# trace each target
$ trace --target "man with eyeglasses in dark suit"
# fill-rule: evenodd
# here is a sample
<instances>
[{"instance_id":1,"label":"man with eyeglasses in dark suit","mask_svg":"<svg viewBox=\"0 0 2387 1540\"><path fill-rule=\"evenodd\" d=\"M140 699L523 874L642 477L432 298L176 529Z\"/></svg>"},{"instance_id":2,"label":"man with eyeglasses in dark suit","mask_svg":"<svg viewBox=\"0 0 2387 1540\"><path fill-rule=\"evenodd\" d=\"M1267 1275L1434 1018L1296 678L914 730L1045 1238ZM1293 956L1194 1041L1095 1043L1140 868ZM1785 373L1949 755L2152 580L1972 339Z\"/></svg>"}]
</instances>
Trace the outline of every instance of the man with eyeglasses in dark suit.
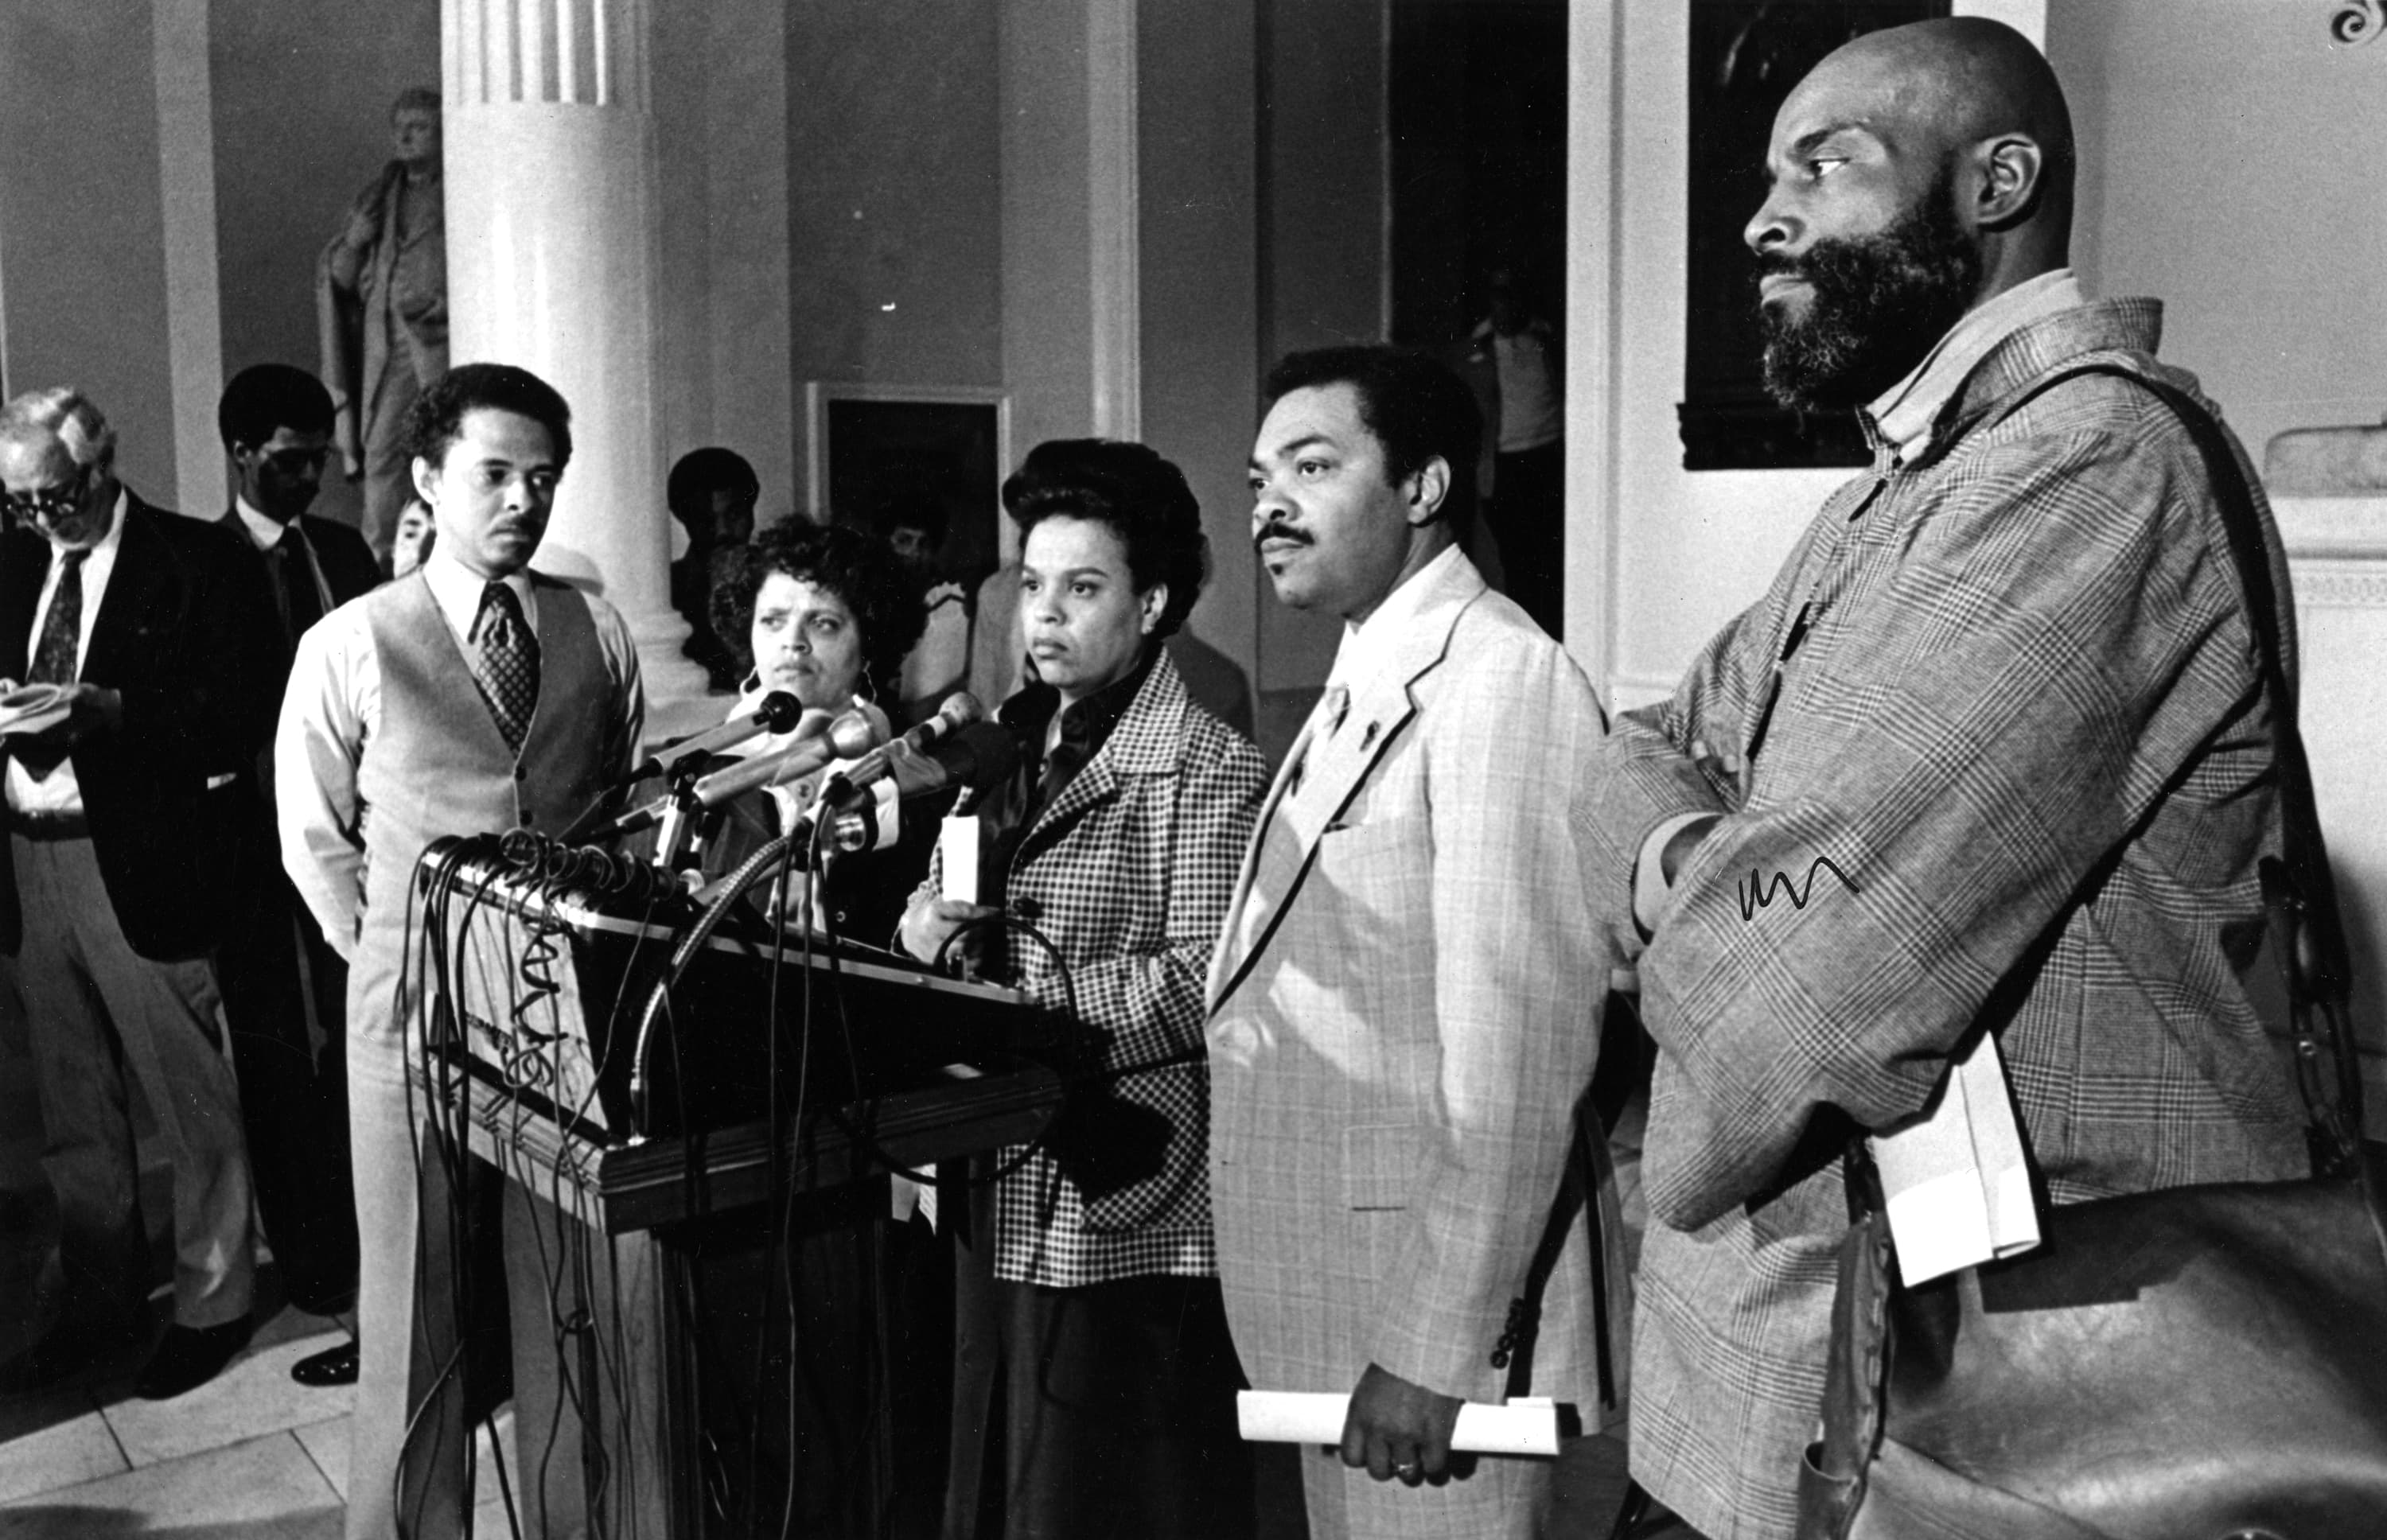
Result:
<instances>
[{"instance_id":1,"label":"man with eyeglasses in dark suit","mask_svg":"<svg viewBox=\"0 0 2387 1540\"><path fill-rule=\"evenodd\" d=\"M174 1322L135 1383L144 1397L166 1399L210 1380L247 1339L252 1286L251 1184L232 1069L216 1037L218 986L210 958L227 912L221 898L271 701L275 642L264 625L258 577L221 530L145 505L115 476L115 432L87 396L62 387L27 393L0 408L0 483L13 527L0 536L0 677L57 687L57 704L0 731L9 878L0 882L0 948L11 953L27 1009L46 1139L44 1163L60 1209L60 1242L44 1280L64 1306L47 1334L0 1368L0 1390L28 1390L69 1379L147 1334L148 1268L126 1079L138 1079L173 1162Z\"/></svg>"}]
</instances>

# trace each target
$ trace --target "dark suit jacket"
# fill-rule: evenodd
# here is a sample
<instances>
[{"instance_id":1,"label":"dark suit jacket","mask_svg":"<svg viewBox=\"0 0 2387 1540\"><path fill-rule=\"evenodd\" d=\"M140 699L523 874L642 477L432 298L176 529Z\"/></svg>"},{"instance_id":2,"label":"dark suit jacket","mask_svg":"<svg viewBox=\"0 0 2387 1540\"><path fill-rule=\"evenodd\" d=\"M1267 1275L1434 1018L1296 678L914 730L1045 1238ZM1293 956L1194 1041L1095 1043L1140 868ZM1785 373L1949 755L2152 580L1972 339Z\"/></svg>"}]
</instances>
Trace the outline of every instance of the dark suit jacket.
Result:
<instances>
[{"instance_id":1,"label":"dark suit jacket","mask_svg":"<svg viewBox=\"0 0 2387 1540\"><path fill-rule=\"evenodd\" d=\"M360 533L334 520L302 513L297 523L313 551L335 606L347 602L378 586L382 579L380 567ZM250 553L259 572L270 584L273 574L267 554L256 547L234 508L231 508L215 522L235 538L240 547ZM275 705L277 709L282 687L286 684L287 658L275 677ZM268 620L279 614L270 585L264 591ZM267 713L263 740L270 742L273 726L273 713Z\"/></svg>"},{"instance_id":2,"label":"dark suit jacket","mask_svg":"<svg viewBox=\"0 0 2387 1540\"><path fill-rule=\"evenodd\" d=\"M214 522L186 519L131 499L115 565L95 622L79 678L119 690L124 702L120 726L84 741L71 754L101 873L126 940L140 955L163 960L201 955L215 943L242 810L252 796L253 751L279 705L276 685L287 668L259 569ZM48 542L31 530L11 530L0 537L0 677L24 679L34 614L52 558ZM12 871L0 890L0 939L13 951L22 926Z\"/></svg>"}]
</instances>

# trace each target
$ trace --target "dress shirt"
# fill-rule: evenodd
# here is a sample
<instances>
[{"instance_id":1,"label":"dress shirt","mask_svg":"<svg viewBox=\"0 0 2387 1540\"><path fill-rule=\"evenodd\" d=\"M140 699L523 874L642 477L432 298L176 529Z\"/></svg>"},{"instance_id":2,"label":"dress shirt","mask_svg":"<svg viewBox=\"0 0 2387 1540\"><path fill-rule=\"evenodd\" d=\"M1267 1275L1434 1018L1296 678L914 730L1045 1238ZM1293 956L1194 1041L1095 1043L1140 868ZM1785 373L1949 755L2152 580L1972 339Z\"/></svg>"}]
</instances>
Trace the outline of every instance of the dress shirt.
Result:
<instances>
[{"instance_id":1,"label":"dress shirt","mask_svg":"<svg viewBox=\"0 0 2387 1540\"><path fill-rule=\"evenodd\" d=\"M364 746L379 732L382 701L379 661L360 599L337 607L298 639L275 738L276 818L284 851L323 852L345 845L358 852L354 861L287 864L292 882L336 951L347 959L353 953L362 903L361 818L354 783ZM633 747L644 741L644 699L637 648L625 621L608 603L590 603L592 622L628 712L624 737ZM436 548L421 571L449 629L462 650L486 582ZM534 629L537 612L528 578L519 574L507 578ZM604 731L604 724L591 722L590 731Z\"/></svg>"},{"instance_id":2,"label":"dress shirt","mask_svg":"<svg viewBox=\"0 0 2387 1540\"><path fill-rule=\"evenodd\" d=\"M1353 690L1386 665L1449 569L1464 557L1459 546L1452 544L1399 584L1363 622L1347 625L1326 684Z\"/></svg>"},{"instance_id":3,"label":"dress shirt","mask_svg":"<svg viewBox=\"0 0 2387 1540\"><path fill-rule=\"evenodd\" d=\"M6 795L8 805L19 813L50 815L79 815L84 809L71 756L60 761L48 776L37 780L29 774L21 762L12 757L6 767ZM82 591L81 623L76 653L78 678L120 547L131 499L120 487L108 531L88 552L79 569ZM39 650L39 640L64 567L53 545L51 563L33 614L27 652L30 661Z\"/></svg>"},{"instance_id":4,"label":"dress shirt","mask_svg":"<svg viewBox=\"0 0 2387 1540\"><path fill-rule=\"evenodd\" d=\"M295 549L302 556L318 596L321 612L328 613L336 604L312 545L296 515L286 525L258 511L242 497L235 497L235 513L244 531L260 552L271 553L286 536L295 541Z\"/></svg>"},{"instance_id":5,"label":"dress shirt","mask_svg":"<svg viewBox=\"0 0 2387 1540\"><path fill-rule=\"evenodd\" d=\"M488 580L469 569L436 542L422 569L440 612L461 645L469 645ZM500 580L512 589L521 608L524 623L536 636L538 617L535 589L525 573L516 572Z\"/></svg>"},{"instance_id":6,"label":"dress shirt","mask_svg":"<svg viewBox=\"0 0 2387 1540\"><path fill-rule=\"evenodd\" d=\"M2087 305L2088 298L2069 267L2045 272L2004 291L1964 315L1911 372L1863 409L1864 416L1899 464L1910 463L1929 448L1931 429L1964 381L1997 345L2016 331L2059 312Z\"/></svg>"},{"instance_id":7,"label":"dress shirt","mask_svg":"<svg viewBox=\"0 0 2387 1540\"><path fill-rule=\"evenodd\" d=\"M1974 370L2004 339L2023 327L2090 302L2069 267L2045 272L2004 291L1964 315L1908 374L1861 410L1889 459L1903 466L1929 448L1933 426ZM1661 871L1661 855L1668 842L1689 825L1713 822L1720 814L1696 813L1675 815L1656 827L1641 848L1633 879L1633 915L1644 932L1655 932L1672 890Z\"/></svg>"}]
</instances>

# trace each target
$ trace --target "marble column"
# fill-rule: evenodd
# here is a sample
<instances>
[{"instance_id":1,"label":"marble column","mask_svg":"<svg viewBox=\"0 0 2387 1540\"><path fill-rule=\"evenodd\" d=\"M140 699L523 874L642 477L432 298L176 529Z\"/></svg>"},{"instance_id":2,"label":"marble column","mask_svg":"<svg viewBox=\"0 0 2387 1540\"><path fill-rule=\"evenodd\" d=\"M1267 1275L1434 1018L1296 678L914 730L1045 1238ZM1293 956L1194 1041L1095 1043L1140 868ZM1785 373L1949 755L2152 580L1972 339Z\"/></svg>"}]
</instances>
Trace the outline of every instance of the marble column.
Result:
<instances>
[{"instance_id":1,"label":"marble column","mask_svg":"<svg viewBox=\"0 0 2387 1540\"><path fill-rule=\"evenodd\" d=\"M650 0L442 0L443 108L452 362L505 361L529 368L561 390L573 409L575 449L537 567L602 594L624 613L638 644L653 730L689 730L718 712L703 705L704 675L679 653L688 627L669 604L664 445L656 400L660 235L656 133L650 97Z\"/></svg>"}]
</instances>

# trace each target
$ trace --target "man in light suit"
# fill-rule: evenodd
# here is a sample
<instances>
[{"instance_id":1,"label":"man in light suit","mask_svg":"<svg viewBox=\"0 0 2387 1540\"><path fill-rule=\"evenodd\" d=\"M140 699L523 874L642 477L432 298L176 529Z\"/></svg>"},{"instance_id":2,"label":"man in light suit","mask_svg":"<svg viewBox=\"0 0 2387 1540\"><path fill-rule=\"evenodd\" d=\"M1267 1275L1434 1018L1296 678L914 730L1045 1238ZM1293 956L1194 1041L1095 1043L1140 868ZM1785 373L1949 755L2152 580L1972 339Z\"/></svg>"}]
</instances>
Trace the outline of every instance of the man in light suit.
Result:
<instances>
[{"instance_id":1,"label":"man in light suit","mask_svg":"<svg viewBox=\"0 0 2387 1540\"><path fill-rule=\"evenodd\" d=\"M1383 347L1351 347L1293 355L1273 370L1252 465L1254 541L1282 600L1342 617L1347 629L1323 699L1280 772L1236 890L1209 983L1213 1211L1230 1321L1245 1372L1259 1390L1353 1393L1339 1453L1307 1449L1302 1463L1311 1534L1453 1536L1533 1534L1549 1500L1550 1461L1449 1458L1459 1406L1526 1393L1574 1403L1595 1426L1615 1358L1593 1281L1597 1185L1571 1156L1616 945L1596 914L1571 817L1603 717L1589 685L1563 650L1484 581L1457 546L1482 427L1471 393L1440 364Z\"/></svg>"},{"instance_id":2,"label":"man in light suit","mask_svg":"<svg viewBox=\"0 0 2387 1540\"><path fill-rule=\"evenodd\" d=\"M126 1080L137 1079L170 1151L173 1169L174 1322L135 1385L149 1399L175 1396L213 1377L247 1339L252 1284L251 1187L234 1079L216 1034L217 983L209 958L226 915L221 896L267 713L274 644L259 615L258 576L221 529L143 504L115 475L115 433L93 401L71 387L28 392L0 409L0 486L17 526L0 536L0 677L57 686L66 693L57 722L0 738L10 877L0 880L0 943L15 959L28 1011L46 1139L44 1163L58 1203L61 1231L55 1270L67 1296L65 1317L38 1343L0 1369L0 1390L29 1389L69 1378L127 1341L146 1337L149 1274Z\"/></svg>"}]
</instances>

